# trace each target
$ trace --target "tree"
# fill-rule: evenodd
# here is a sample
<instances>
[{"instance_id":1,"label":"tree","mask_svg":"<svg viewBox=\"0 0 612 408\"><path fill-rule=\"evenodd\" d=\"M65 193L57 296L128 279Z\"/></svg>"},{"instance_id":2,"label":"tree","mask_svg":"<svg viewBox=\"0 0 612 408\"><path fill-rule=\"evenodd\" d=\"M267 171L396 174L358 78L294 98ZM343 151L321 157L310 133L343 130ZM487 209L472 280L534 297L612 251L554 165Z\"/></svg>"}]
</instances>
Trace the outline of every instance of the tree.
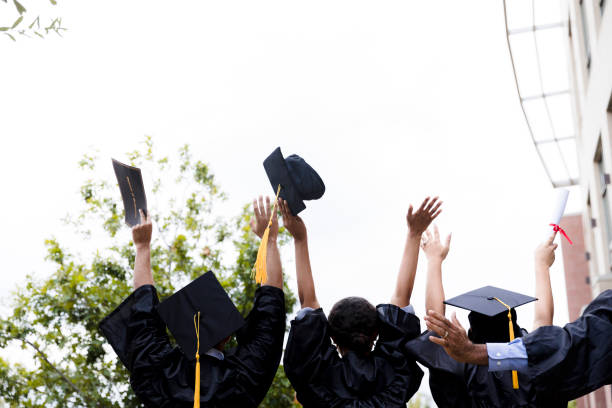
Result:
<instances>
[{"instance_id":1,"label":"tree","mask_svg":"<svg viewBox=\"0 0 612 408\"><path fill-rule=\"evenodd\" d=\"M31 364L21 364L0 359L0 398L12 406L27 407L87 406L92 407L135 407L141 406L129 387L128 373L98 330L98 323L130 293L135 252L129 231L123 222L123 211L115 181L99 179L100 159L88 154L78 163L87 178L80 189L83 209L64 220L79 240L71 250L54 237L47 240L47 258L54 266L55 272L43 281L28 275L26 284L14 294L12 315L0 320L0 349L11 343L20 345L31 358ZM214 270L240 311L245 314L250 310L256 285L251 277L251 268L254 263L259 242L248 229L249 214L247 205L234 220L214 216L214 208L225 199L206 163L192 158L188 145L181 148L176 158L163 157L158 158L151 139L146 138L143 148L127 154L131 164L142 168L147 190L149 209L157 229L151 245L152 268L159 295L163 299L185 284L208 270ZM294 393L281 367L262 407L293 407ZM287 312L292 311L296 298L285 285ZM110 168L110 161L101 164ZM288 240L285 234L281 244Z\"/></svg>"},{"instance_id":2,"label":"tree","mask_svg":"<svg viewBox=\"0 0 612 408\"><path fill-rule=\"evenodd\" d=\"M28 37L35 35L42 38L50 32L54 32L61 36L62 32L66 31L66 28L62 26L62 19L59 17L52 18L47 25L41 23L41 16L32 17L23 4L17 0L0 0L6 4L0 3L0 9L8 10L14 6L15 16L13 20L0 22L0 24L8 24L5 26L0 26L0 33L3 33L14 41L16 41L16 35L20 35ZM57 0L49 0L51 5L57 5ZM8 13L2 13L4 17ZM31 17L24 21L27 16Z\"/></svg>"}]
</instances>

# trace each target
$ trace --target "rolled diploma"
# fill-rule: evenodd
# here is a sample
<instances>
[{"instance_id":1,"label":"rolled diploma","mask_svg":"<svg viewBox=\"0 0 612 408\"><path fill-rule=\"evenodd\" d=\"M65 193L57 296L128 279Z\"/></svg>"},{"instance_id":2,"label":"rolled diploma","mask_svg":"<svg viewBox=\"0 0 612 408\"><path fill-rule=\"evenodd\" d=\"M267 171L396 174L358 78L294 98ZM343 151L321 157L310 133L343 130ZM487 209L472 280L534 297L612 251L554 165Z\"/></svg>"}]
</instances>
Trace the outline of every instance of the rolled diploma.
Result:
<instances>
[{"instance_id":1,"label":"rolled diploma","mask_svg":"<svg viewBox=\"0 0 612 408\"><path fill-rule=\"evenodd\" d=\"M558 189L554 209L551 216L549 224L559 225L562 216L563 216L567 202L569 193L569 189ZM546 230L546 234L545 239L547 239L554 233L554 229L552 226L548 225Z\"/></svg>"}]
</instances>

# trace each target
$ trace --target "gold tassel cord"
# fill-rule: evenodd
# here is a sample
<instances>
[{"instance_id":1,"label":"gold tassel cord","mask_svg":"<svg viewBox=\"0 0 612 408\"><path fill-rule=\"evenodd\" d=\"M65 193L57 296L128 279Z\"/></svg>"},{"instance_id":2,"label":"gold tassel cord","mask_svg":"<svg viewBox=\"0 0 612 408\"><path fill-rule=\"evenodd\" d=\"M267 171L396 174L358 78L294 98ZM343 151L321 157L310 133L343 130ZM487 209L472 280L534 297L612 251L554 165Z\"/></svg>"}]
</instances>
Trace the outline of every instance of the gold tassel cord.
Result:
<instances>
[{"instance_id":1,"label":"gold tassel cord","mask_svg":"<svg viewBox=\"0 0 612 408\"><path fill-rule=\"evenodd\" d=\"M512 322L511 308L505 303L496 297L493 298L496 300L508 309L509 329L510 341L514 340L515 339L514 328ZM516 370L513 370L512 373L513 389L517 389L519 388L518 379L518 375Z\"/></svg>"},{"instance_id":2,"label":"gold tassel cord","mask_svg":"<svg viewBox=\"0 0 612 408\"><path fill-rule=\"evenodd\" d=\"M270 229L274 215L275 215L279 194L281 189L281 185L279 184L276 195L271 214L268 224L263 234L260 245L259 247L255 264L253 268L253 271L256 283L261 284L267 282L267 247Z\"/></svg>"},{"instance_id":3,"label":"gold tassel cord","mask_svg":"<svg viewBox=\"0 0 612 408\"><path fill-rule=\"evenodd\" d=\"M200 341L199 343L200 324L199 326L200 320L200 313L198 310L198 313L194 315L194 325L196 333L197 340L196 357L196 363L195 382L194 399L194 403L193 408L200 408L200 364L199 347ZM197 314L197 324L196 321L196 316Z\"/></svg>"}]
</instances>

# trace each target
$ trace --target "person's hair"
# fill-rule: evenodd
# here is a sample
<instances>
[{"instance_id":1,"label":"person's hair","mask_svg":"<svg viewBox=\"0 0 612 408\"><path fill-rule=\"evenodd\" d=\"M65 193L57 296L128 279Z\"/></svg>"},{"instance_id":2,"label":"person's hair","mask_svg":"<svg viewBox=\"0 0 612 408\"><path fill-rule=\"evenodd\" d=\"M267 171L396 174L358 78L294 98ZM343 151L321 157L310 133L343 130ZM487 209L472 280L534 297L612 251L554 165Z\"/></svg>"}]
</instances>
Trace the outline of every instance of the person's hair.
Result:
<instances>
[{"instance_id":1,"label":"person's hair","mask_svg":"<svg viewBox=\"0 0 612 408\"><path fill-rule=\"evenodd\" d=\"M510 341L508 316L507 311L494 316L489 316L471 311L468 316L470 327L468 334L469 339L474 343L478 344L491 343L504 343ZM515 309L511 309L513 329L515 338L522 337L522 331L517 322L517 317Z\"/></svg>"},{"instance_id":2,"label":"person's hair","mask_svg":"<svg viewBox=\"0 0 612 408\"><path fill-rule=\"evenodd\" d=\"M378 333L377 312L375 307L365 299L360 297L347 297L337 302L330 311L328 319L331 337L338 346L344 349L360 354L366 354L371 351L372 345Z\"/></svg>"}]
</instances>

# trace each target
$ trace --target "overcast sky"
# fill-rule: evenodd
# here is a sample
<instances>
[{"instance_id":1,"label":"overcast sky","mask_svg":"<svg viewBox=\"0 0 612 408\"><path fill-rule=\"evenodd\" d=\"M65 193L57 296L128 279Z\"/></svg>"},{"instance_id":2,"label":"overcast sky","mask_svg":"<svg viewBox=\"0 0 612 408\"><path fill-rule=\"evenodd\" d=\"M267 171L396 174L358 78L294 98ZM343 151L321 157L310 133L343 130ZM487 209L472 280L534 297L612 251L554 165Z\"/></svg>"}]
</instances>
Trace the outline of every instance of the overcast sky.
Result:
<instances>
[{"instance_id":1,"label":"overcast sky","mask_svg":"<svg viewBox=\"0 0 612 408\"><path fill-rule=\"evenodd\" d=\"M261 163L275 147L303 156L321 175L328 189L321 200L309 203L302 215L308 227L314 276L319 298L326 312L341 297L360 294L376 304L390 299L406 233L405 214L409 203L418 204L426 195L439 195L445 203L438 224L442 232L454 232L450 254L442 269L447 297L489 284L528 294L534 294L533 250L542 237L555 195L534 149L520 109L507 50L501 1L480 0L471 2L259 1L188 2L132 1L90 2L63 0L51 12L61 16L69 30L63 38L9 40L0 36L0 112L2 212L0 295L4 301L28 272L46 276L44 239L54 235L61 240L71 240L60 226L62 216L78 207L80 177L76 165L81 155L99 148L101 157L121 157L149 134L163 150L174 151L184 143L191 143L196 157L208 163L229 199L218 211L233 215L256 194L273 194ZM568 317L561 253L551 271L555 301L555 324L566 324ZM423 315L426 260L422 257L412 300L419 315ZM533 318L532 305L519 309L519 324L530 330ZM581 211L574 191L567 212ZM293 263L285 262L286 275L295 283ZM292 248L286 249L285 259L291 259ZM457 313L467 323L466 313Z\"/></svg>"}]
</instances>

